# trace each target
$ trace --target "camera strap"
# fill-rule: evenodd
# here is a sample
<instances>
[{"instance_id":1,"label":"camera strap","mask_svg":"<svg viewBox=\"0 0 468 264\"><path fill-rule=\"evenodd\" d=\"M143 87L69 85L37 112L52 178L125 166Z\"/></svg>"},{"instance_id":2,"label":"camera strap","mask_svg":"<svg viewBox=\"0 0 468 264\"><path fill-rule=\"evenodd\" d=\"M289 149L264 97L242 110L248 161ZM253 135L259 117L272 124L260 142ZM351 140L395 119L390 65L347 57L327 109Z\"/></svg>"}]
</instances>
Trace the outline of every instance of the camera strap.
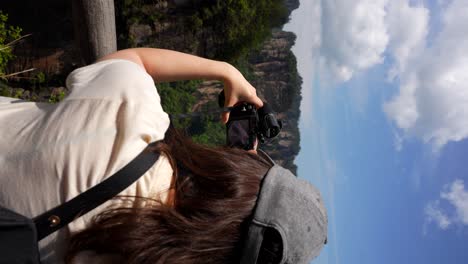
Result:
<instances>
[{"instance_id":1,"label":"camera strap","mask_svg":"<svg viewBox=\"0 0 468 264\"><path fill-rule=\"evenodd\" d=\"M71 222L109 200L121 192L137 180L151 168L159 158L160 154L155 152L149 148L156 143L151 143L135 158L125 166L114 174L95 186L72 199L38 216L33 219L36 226L37 234L37 242L54 232L67 225Z\"/></svg>"}]
</instances>

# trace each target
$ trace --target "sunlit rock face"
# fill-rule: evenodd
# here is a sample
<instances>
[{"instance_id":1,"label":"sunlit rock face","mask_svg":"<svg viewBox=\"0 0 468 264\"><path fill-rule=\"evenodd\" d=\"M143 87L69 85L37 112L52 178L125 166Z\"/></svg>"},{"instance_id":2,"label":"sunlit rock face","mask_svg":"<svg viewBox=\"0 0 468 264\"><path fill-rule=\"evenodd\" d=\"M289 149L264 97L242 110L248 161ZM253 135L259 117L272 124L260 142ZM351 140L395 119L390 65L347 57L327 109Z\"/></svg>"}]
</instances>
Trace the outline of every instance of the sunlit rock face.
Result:
<instances>
[{"instance_id":1,"label":"sunlit rock face","mask_svg":"<svg viewBox=\"0 0 468 264\"><path fill-rule=\"evenodd\" d=\"M274 139L261 146L277 163L289 169L295 173L297 169L294 160L300 149L299 143L300 137L298 126L298 121L300 114L301 88L302 80L297 71L296 59L291 49L295 42L296 38L296 34L278 29L273 29L271 38L265 41L261 48L257 51L250 54L249 61L253 74L249 80L256 87L258 95L265 101L269 103L277 114L277 118L283 120L284 125L280 134ZM217 100L217 94L222 88L221 84L214 82L204 82L199 89L200 102L195 105L194 111L198 111L201 109L210 109L206 106L211 102ZM299 6L299 1L295 0L289 0L285 2L290 12Z\"/></svg>"},{"instance_id":2,"label":"sunlit rock face","mask_svg":"<svg viewBox=\"0 0 468 264\"><path fill-rule=\"evenodd\" d=\"M276 112L278 119L284 120L284 126L280 135L271 142L267 143L263 147L278 163L290 169L295 173L296 167L294 160L299 151L299 139L298 120L300 113L299 107L301 98L300 92L302 81L297 72L296 59L292 53L291 48L294 44L296 37L294 33L278 30L274 30L271 38L267 40L259 52L251 55L250 62L253 66L255 78L252 83L257 89L259 96L269 103Z\"/></svg>"}]
</instances>

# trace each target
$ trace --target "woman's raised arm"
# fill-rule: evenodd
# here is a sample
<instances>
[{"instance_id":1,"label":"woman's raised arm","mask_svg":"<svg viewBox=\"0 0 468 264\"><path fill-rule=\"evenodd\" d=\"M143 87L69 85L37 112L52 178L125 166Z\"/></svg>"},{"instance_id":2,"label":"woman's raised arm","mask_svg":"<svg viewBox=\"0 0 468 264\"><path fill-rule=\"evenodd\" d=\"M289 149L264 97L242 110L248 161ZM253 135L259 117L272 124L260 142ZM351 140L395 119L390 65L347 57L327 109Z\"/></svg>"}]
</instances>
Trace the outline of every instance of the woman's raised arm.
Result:
<instances>
[{"instance_id":1,"label":"woman's raised arm","mask_svg":"<svg viewBox=\"0 0 468 264\"><path fill-rule=\"evenodd\" d=\"M258 97L255 89L243 76L237 69L228 63L224 62L207 59L192 55L171 50L148 48L137 48L118 51L108 55L98 60L99 61L111 59L124 59L132 61L142 66L156 82L165 82L182 80L203 79L223 81L225 88L225 98L226 96L225 106L232 106L239 102L245 101L253 104L257 107L263 106L262 101ZM227 122L229 114L224 112L222 121Z\"/></svg>"}]
</instances>

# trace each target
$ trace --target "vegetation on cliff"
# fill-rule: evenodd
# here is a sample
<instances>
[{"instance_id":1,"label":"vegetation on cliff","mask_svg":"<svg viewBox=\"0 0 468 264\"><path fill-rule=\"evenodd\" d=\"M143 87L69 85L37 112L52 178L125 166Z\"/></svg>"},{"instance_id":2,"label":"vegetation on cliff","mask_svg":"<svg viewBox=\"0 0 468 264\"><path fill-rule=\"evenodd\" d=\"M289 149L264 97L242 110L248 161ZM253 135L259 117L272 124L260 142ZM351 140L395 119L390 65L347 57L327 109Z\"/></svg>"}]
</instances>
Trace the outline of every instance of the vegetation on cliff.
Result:
<instances>
[{"instance_id":1,"label":"vegetation on cliff","mask_svg":"<svg viewBox=\"0 0 468 264\"><path fill-rule=\"evenodd\" d=\"M16 40L17 40L21 37L21 33L22 29L17 26L8 25L8 15L4 13L0 10L0 78L5 78L5 73L6 67L9 61L14 58L12 50L12 46Z\"/></svg>"},{"instance_id":2,"label":"vegetation on cliff","mask_svg":"<svg viewBox=\"0 0 468 264\"><path fill-rule=\"evenodd\" d=\"M252 48L260 46L267 37L271 35L271 28L281 26L288 21L290 11L286 7L283 0L236 0L226 1L222 0L188 1L184 6L179 6L170 1L158 1L156 5L153 1L131 0L117 0L116 4L118 28L120 28L120 46L128 47L137 46L150 46L166 48L173 48L175 41L187 52L194 53L208 58L231 61L247 55Z\"/></svg>"},{"instance_id":3,"label":"vegetation on cliff","mask_svg":"<svg viewBox=\"0 0 468 264\"><path fill-rule=\"evenodd\" d=\"M203 4L194 6L195 13L191 17L193 31L200 31L211 32L215 34L205 34L206 38L202 40L205 46L209 43L212 49L206 51L207 56L223 60L230 60L241 57L246 56L252 48L260 46L267 37L271 35L271 28L281 26L287 22L289 16L289 12L284 5L282 0L258 0L254 1L246 0L236 0L232 1L204 1Z\"/></svg>"}]
</instances>

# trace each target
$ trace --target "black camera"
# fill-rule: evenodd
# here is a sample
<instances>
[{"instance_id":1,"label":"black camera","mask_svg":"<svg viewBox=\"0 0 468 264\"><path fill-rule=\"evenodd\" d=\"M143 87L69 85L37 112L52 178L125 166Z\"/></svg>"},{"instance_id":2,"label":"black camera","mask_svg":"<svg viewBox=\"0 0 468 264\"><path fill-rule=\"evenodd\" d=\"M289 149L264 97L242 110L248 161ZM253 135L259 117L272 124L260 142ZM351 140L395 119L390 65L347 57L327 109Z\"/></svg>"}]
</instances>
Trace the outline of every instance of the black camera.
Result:
<instances>
[{"instance_id":1,"label":"black camera","mask_svg":"<svg viewBox=\"0 0 468 264\"><path fill-rule=\"evenodd\" d=\"M263 107L258 109L252 104L243 102L229 109L230 113L229 119L226 125L226 139L228 147L238 147L247 150L254 149L257 140L262 143L264 143L266 138L269 139L276 137L280 132L282 128L282 122L277 119L271 107L266 103L264 103ZM224 92L220 92L218 104L222 107L224 106Z\"/></svg>"}]
</instances>

